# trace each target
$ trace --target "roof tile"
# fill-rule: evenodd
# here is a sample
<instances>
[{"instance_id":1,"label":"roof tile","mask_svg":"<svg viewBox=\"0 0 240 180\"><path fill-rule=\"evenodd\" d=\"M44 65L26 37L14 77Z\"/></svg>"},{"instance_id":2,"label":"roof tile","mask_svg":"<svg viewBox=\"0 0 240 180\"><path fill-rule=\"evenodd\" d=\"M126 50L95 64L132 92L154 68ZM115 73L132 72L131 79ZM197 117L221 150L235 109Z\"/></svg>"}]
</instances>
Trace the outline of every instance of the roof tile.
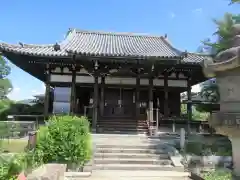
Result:
<instances>
[{"instance_id":1,"label":"roof tile","mask_svg":"<svg viewBox=\"0 0 240 180\"><path fill-rule=\"evenodd\" d=\"M164 37L158 36L141 35L137 34L123 33L119 34L117 33L95 32L85 31L71 30L66 39L61 42L59 51L55 51L53 47L55 44L49 45L28 45L24 44L18 45L11 45L3 43L0 43L0 51L6 51L25 55L40 56L52 56L65 57L69 56L74 53L81 55L101 56L126 57L130 56L132 57L149 58L153 57L172 58L182 58L182 52L174 48ZM182 60L185 62L198 62L202 61L206 57L199 55L195 54L191 54Z\"/></svg>"}]
</instances>

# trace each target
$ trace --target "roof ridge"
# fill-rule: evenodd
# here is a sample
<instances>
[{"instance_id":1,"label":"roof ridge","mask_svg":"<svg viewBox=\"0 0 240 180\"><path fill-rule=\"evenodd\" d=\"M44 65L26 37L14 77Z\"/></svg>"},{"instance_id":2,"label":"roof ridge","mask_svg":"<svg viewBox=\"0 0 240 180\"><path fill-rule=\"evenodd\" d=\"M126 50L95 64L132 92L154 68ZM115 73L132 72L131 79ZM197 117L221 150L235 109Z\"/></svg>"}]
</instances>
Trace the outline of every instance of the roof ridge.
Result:
<instances>
[{"instance_id":1,"label":"roof ridge","mask_svg":"<svg viewBox=\"0 0 240 180\"><path fill-rule=\"evenodd\" d=\"M185 52L180 50L176 48L175 48L169 40L168 37L162 37L162 39L168 47L175 51L175 52L179 54L179 56L183 56L181 55Z\"/></svg>"},{"instance_id":2,"label":"roof ridge","mask_svg":"<svg viewBox=\"0 0 240 180\"><path fill-rule=\"evenodd\" d=\"M200 53L194 52L186 52L189 54L196 55L207 56L211 56L211 54Z\"/></svg>"},{"instance_id":3,"label":"roof ridge","mask_svg":"<svg viewBox=\"0 0 240 180\"><path fill-rule=\"evenodd\" d=\"M23 45L23 47L35 47L38 48L38 47L52 47L54 44L27 44L27 43L22 43L22 42L19 42L18 45L22 46ZM21 45L21 44L23 44ZM21 44L20 44L21 43Z\"/></svg>"},{"instance_id":4,"label":"roof ridge","mask_svg":"<svg viewBox=\"0 0 240 180\"><path fill-rule=\"evenodd\" d=\"M139 36L153 38L164 38L163 36L159 35L152 35L147 33L143 33L129 32L115 32L99 31L84 30L80 29L74 28L69 30L71 31L75 31L77 33L82 33L97 34L107 35L118 36L130 36L134 37Z\"/></svg>"},{"instance_id":5,"label":"roof ridge","mask_svg":"<svg viewBox=\"0 0 240 180\"><path fill-rule=\"evenodd\" d=\"M54 45L55 44L28 44L20 42L16 43L17 44L2 42L0 42L0 47L2 45L10 47L19 47L17 48L22 47L24 47L22 48L27 47L37 48L40 47L50 47Z\"/></svg>"}]
</instances>

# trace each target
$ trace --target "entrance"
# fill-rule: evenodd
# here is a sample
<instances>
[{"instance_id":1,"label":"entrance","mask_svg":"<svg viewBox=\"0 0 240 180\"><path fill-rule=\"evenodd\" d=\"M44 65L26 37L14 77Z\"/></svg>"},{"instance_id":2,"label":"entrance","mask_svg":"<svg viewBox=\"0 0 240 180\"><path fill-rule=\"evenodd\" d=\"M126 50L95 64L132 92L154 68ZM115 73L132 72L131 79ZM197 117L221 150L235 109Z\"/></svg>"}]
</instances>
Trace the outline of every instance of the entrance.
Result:
<instances>
[{"instance_id":1,"label":"entrance","mask_svg":"<svg viewBox=\"0 0 240 180\"><path fill-rule=\"evenodd\" d=\"M105 89L105 99L104 112L104 116L109 117L133 117L135 111L134 110L134 96L133 89L117 88L107 88L109 89Z\"/></svg>"},{"instance_id":2,"label":"entrance","mask_svg":"<svg viewBox=\"0 0 240 180\"><path fill-rule=\"evenodd\" d=\"M76 110L77 114L85 115L84 114L84 107L85 107L89 106L89 102L91 95L92 89L88 87L77 87L76 90L76 100L77 98L76 106Z\"/></svg>"}]
</instances>

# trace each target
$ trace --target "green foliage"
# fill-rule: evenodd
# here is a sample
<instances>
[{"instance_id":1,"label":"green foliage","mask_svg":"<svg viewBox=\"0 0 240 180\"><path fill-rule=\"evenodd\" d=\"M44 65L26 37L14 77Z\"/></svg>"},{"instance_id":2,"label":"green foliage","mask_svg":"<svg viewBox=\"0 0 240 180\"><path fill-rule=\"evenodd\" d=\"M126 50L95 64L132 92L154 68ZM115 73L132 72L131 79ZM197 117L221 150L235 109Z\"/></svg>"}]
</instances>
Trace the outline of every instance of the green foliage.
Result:
<instances>
[{"instance_id":1,"label":"green foliage","mask_svg":"<svg viewBox=\"0 0 240 180\"><path fill-rule=\"evenodd\" d=\"M203 121L207 120L208 116L209 118L209 113L206 113L204 110L203 112L197 111L199 110L195 107L199 105L195 105L193 106L192 107L192 120ZM183 116L187 114L187 104L181 104L181 113Z\"/></svg>"},{"instance_id":2,"label":"green foliage","mask_svg":"<svg viewBox=\"0 0 240 180\"><path fill-rule=\"evenodd\" d=\"M191 142L187 142L185 148L185 152L190 154L194 154L200 156L205 156L203 155L209 156L207 155L225 156L232 156L232 146L230 142L227 142L223 144L225 145L218 143L208 144L202 140L204 142L199 141Z\"/></svg>"},{"instance_id":3,"label":"green foliage","mask_svg":"<svg viewBox=\"0 0 240 180\"><path fill-rule=\"evenodd\" d=\"M0 57L0 97L2 98L6 96L12 89L12 85L9 79L7 79L7 77L10 73L11 70L10 67L5 59L1 56Z\"/></svg>"},{"instance_id":4,"label":"green foliage","mask_svg":"<svg viewBox=\"0 0 240 180\"><path fill-rule=\"evenodd\" d=\"M231 0L230 4L239 3L240 5L240 0Z\"/></svg>"},{"instance_id":5,"label":"green foliage","mask_svg":"<svg viewBox=\"0 0 240 180\"><path fill-rule=\"evenodd\" d=\"M204 100L205 101L216 103L219 102L220 98L219 88L217 84L215 83L209 83L207 84L202 86L200 93L201 96Z\"/></svg>"},{"instance_id":6,"label":"green foliage","mask_svg":"<svg viewBox=\"0 0 240 180\"><path fill-rule=\"evenodd\" d=\"M216 104L219 102L220 98L220 94L218 85L215 83L208 82L208 83L203 84L202 88L201 86L200 96L202 97L203 101L207 102L216 103L214 106L214 104L200 104L196 105L196 110L200 112L211 112L217 108L217 106Z\"/></svg>"},{"instance_id":7,"label":"green foliage","mask_svg":"<svg viewBox=\"0 0 240 180\"><path fill-rule=\"evenodd\" d=\"M233 15L229 13L226 13L224 16L224 18L220 20L216 20L216 19L213 20L214 22L217 26L217 30L213 35L217 36L217 41L212 43L212 42L209 41L211 40L207 40L203 41L203 44L212 48L213 49L214 49L215 54L216 54L227 49L231 47L231 43L232 39L234 36L232 32L233 32L233 26L235 22L232 17L233 17ZM212 51L213 53L213 50Z\"/></svg>"},{"instance_id":8,"label":"green foliage","mask_svg":"<svg viewBox=\"0 0 240 180\"><path fill-rule=\"evenodd\" d=\"M204 173L203 174L203 178L206 180L232 180L232 176L231 172L229 172L222 170L215 170L217 171L212 171Z\"/></svg>"},{"instance_id":9,"label":"green foliage","mask_svg":"<svg viewBox=\"0 0 240 180\"><path fill-rule=\"evenodd\" d=\"M87 118L83 117L77 118L79 117L74 117L66 115L67 116L55 116L51 117L46 126L40 128L38 133L37 140L37 144L34 153L34 157L36 161L44 163L52 163L50 162L65 163L69 166L75 165L82 167L86 162L90 160L91 156L91 142L89 130L89 123Z\"/></svg>"},{"instance_id":10,"label":"green foliage","mask_svg":"<svg viewBox=\"0 0 240 180\"><path fill-rule=\"evenodd\" d=\"M13 180L17 179L17 177L27 166L25 158L25 155L21 154L20 154L10 157L4 156L0 156L0 179L3 180Z\"/></svg>"}]
</instances>

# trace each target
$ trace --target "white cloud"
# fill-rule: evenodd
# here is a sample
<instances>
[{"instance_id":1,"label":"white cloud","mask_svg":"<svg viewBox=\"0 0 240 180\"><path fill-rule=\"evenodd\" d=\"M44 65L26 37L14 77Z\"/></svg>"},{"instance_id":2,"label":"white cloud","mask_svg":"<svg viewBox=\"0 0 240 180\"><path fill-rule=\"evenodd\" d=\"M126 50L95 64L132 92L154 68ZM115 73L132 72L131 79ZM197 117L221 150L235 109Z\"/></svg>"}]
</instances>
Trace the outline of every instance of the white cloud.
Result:
<instances>
[{"instance_id":1,"label":"white cloud","mask_svg":"<svg viewBox=\"0 0 240 180\"><path fill-rule=\"evenodd\" d=\"M172 18L175 18L176 16L177 15L173 12L172 12L168 15Z\"/></svg>"},{"instance_id":2,"label":"white cloud","mask_svg":"<svg viewBox=\"0 0 240 180\"><path fill-rule=\"evenodd\" d=\"M197 8L191 11L195 14L199 14L202 13L203 9L201 8Z\"/></svg>"},{"instance_id":3,"label":"white cloud","mask_svg":"<svg viewBox=\"0 0 240 180\"><path fill-rule=\"evenodd\" d=\"M14 87L16 88L12 88L14 89L7 95L8 97L9 98L15 100L20 100L20 90L22 90L18 87Z\"/></svg>"},{"instance_id":4,"label":"white cloud","mask_svg":"<svg viewBox=\"0 0 240 180\"><path fill-rule=\"evenodd\" d=\"M44 83L42 83L41 86L43 92L45 92L46 87Z\"/></svg>"}]
</instances>

